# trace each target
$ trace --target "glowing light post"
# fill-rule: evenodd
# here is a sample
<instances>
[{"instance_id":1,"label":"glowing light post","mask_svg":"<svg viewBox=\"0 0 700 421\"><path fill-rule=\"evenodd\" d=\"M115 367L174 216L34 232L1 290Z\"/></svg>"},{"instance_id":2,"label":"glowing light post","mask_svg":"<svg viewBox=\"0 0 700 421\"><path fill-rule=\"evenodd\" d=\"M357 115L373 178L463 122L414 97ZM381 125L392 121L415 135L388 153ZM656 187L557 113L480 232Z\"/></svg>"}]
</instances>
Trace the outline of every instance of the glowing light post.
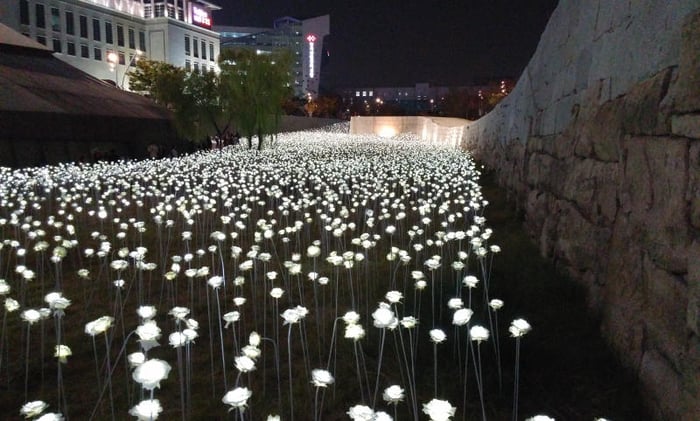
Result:
<instances>
[{"instance_id":1,"label":"glowing light post","mask_svg":"<svg viewBox=\"0 0 700 421\"><path fill-rule=\"evenodd\" d=\"M119 87L118 82L117 68L118 60L118 56L116 52L112 51L110 51L107 55L107 60L109 64L109 67L110 71L115 73L115 87Z\"/></svg>"},{"instance_id":2,"label":"glowing light post","mask_svg":"<svg viewBox=\"0 0 700 421\"><path fill-rule=\"evenodd\" d=\"M138 61L138 59L142 54L143 56L143 52L137 49L132 57L125 70L121 81L121 89L124 89L124 85L126 77L130 68L134 63Z\"/></svg>"},{"instance_id":3,"label":"glowing light post","mask_svg":"<svg viewBox=\"0 0 700 421\"><path fill-rule=\"evenodd\" d=\"M316 35L310 33L306 36L306 40L309 45L309 69L308 67L309 73L309 79L313 79L315 70L315 43L317 39Z\"/></svg>"}]
</instances>

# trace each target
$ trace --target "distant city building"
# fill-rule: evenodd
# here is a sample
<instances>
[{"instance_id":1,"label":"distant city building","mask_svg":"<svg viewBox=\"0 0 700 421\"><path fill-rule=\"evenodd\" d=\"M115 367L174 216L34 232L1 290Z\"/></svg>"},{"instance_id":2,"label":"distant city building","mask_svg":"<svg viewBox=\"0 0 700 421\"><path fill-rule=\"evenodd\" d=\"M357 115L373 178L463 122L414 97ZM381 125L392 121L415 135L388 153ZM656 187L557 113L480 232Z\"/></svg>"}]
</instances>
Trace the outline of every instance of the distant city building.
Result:
<instances>
[{"instance_id":1,"label":"distant city building","mask_svg":"<svg viewBox=\"0 0 700 421\"><path fill-rule=\"evenodd\" d=\"M356 106L364 104L367 109L376 108L376 104L394 104L404 109L409 113L434 112L438 105L453 88L440 86L432 86L428 83L418 83L413 86L397 87L373 87L345 88L340 90L344 103L348 106Z\"/></svg>"},{"instance_id":2,"label":"distant city building","mask_svg":"<svg viewBox=\"0 0 700 421\"><path fill-rule=\"evenodd\" d=\"M274 21L272 28L228 26L214 26L213 29L219 33L221 40L221 49L245 48L255 50L258 54L262 54L281 51L287 51L291 54L293 61L293 88L296 96L309 96L314 98L318 95L321 76L322 63L327 55L327 48L324 44L325 37L330 34L330 19L329 14L308 19L298 19L290 17L283 17Z\"/></svg>"},{"instance_id":3,"label":"distant city building","mask_svg":"<svg viewBox=\"0 0 700 421\"><path fill-rule=\"evenodd\" d=\"M213 31L212 11L220 9L217 5L204 0L1 0L0 5L0 22L31 38L53 50L56 57L99 79L112 81L120 87L128 89L129 83L128 70L139 57L166 62L190 70L216 71L216 62L220 49L218 33Z\"/></svg>"},{"instance_id":4,"label":"distant city building","mask_svg":"<svg viewBox=\"0 0 700 421\"><path fill-rule=\"evenodd\" d=\"M346 108L344 113L357 114L376 114L381 113L383 108L394 112L401 110L408 114L441 114L445 112L446 100L451 100L450 107L465 108L461 111L460 117L478 118L492 108L495 96L505 97L512 88L514 82L509 79L499 81L486 81L480 85L458 86L432 86L428 83L417 83L413 86L393 87L348 87L337 90ZM455 114L454 108L450 113Z\"/></svg>"}]
</instances>

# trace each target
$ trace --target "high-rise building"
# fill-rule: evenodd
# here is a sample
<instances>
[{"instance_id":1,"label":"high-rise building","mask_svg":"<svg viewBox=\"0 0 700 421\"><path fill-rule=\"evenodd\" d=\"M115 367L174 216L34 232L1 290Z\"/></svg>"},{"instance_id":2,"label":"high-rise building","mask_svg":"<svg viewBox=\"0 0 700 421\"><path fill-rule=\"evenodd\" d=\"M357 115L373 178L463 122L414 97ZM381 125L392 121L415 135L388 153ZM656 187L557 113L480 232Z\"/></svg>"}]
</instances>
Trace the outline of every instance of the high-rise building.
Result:
<instances>
[{"instance_id":1,"label":"high-rise building","mask_svg":"<svg viewBox=\"0 0 700 421\"><path fill-rule=\"evenodd\" d=\"M203 0L1 0L0 5L0 22L52 49L56 57L100 79L111 81L121 88L128 89L129 83L128 70L139 57L162 61L190 70L213 71L217 69L216 61L220 50L219 34L211 29L213 25L212 11L220 9L219 5Z\"/></svg>"},{"instance_id":2,"label":"high-rise building","mask_svg":"<svg viewBox=\"0 0 700 421\"><path fill-rule=\"evenodd\" d=\"M280 51L288 51L292 56L293 88L296 96L308 96L314 98L318 95L321 76L322 63L328 54L328 48L324 43L326 36L330 34L330 15L324 15L307 19L298 19L286 16L275 20L272 28L229 26L216 26L212 28L219 33L221 38L221 48L245 48L255 50L258 54L262 54Z\"/></svg>"}]
</instances>

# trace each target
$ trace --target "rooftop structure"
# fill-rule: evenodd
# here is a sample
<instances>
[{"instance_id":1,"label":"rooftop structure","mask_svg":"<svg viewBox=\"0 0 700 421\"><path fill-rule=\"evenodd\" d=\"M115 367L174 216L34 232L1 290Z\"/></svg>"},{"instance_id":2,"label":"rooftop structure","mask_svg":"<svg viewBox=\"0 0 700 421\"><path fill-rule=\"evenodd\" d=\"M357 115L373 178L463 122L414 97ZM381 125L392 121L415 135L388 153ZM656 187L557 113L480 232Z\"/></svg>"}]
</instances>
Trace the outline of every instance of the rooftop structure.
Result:
<instances>
[{"instance_id":1,"label":"rooftop structure","mask_svg":"<svg viewBox=\"0 0 700 421\"><path fill-rule=\"evenodd\" d=\"M58 58L100 79L113 81L115 85L125 89L129 87L128 69L141 57L162 61L191 70L215 71L219 48L219 34L211 30L213 23L211 11L221 9L216 4L203 0L5 0L0 3L0 22L54 51Z\"/></svg>"},{"instance_id":2,"label":"rooftop structure","mask_svg":"<svg viewBox=\"0 0 700 421\"><path fill-rule=\"evenodd\" d=\"M302 20L287 16L275 20L272 28L225 26L216 26L212 29L218 32L221 38L221 48L242 48L253 49L259 54L286 51L292 55L293 67L292 71L294 92L298 96L316 97L319 91L322 63L328 55L327 46L324 46L325 37L330 34L330 15L325 15Z\"/></svg>"}]
</instances>

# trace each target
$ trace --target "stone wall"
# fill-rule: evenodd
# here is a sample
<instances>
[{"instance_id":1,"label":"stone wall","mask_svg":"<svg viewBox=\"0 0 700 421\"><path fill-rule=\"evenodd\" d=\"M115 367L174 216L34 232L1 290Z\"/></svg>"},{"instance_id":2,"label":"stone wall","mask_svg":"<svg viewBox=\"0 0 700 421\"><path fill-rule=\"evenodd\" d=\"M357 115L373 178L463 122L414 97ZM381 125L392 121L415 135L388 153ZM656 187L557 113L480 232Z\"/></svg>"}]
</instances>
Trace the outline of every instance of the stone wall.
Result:
<instances>
[{"instance_id":1,"label":"stone wall","mask_svg":"<svg viewBox=\"0 0 700 421\"><path fill-rule=\"evenodd\" d=\"M700 420L700 0L589 1L562 0L552 16L536 52L513 92L491 113L466 127L462 144L497 173L501 184L511 190L525 216L527 229L539 246L542 254L551 257L559 267L587 287L590 309L600 318L602 332L622 360L638 377L647 398L645 403L657 419Z\"/></svg>"}]
</instances>

